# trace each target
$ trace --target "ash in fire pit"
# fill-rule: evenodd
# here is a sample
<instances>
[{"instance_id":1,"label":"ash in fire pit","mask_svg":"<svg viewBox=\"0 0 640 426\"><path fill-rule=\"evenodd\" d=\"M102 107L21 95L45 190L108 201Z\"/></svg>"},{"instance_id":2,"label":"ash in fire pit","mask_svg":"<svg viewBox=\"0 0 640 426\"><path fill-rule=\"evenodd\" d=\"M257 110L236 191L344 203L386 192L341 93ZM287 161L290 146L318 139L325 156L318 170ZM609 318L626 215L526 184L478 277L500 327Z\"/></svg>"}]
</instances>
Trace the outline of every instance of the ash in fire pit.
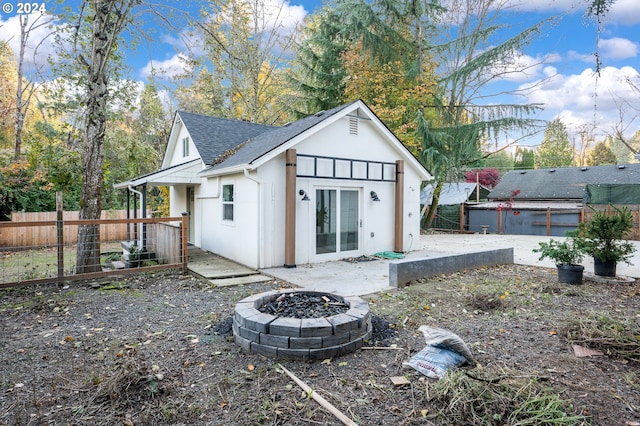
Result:
<instances>
[{"instance_id":1,"label":"ash in fire pit","mask_svg":"<svg viewBox=\"0 0 640 426\"><path fill-rule=\"evenodd\" d=\"M347 312L349 308L342 297L330 294L318 294L293 292L283 294L273 301L264 304L258 308L258 311L280 317L301 318L319 318L332 316Z\"/></svg>"},{"instance_id":2,"label":"ash in fire pit","mask_svg":"<svg viewBox=\"0 0 640 426\"><path fill-rule=\"evenodd\" d=\"M325 293L297 291L289 289L258 294L244 299L236 304L233 322L233 331L235 342L248 352L259 353L266 356L302 360L310 360L331 358L352 352L362 347L364 342L369 340L372 332L371 315L367 302L356 296L339 296Z\"/></svg>"}]
</instances>

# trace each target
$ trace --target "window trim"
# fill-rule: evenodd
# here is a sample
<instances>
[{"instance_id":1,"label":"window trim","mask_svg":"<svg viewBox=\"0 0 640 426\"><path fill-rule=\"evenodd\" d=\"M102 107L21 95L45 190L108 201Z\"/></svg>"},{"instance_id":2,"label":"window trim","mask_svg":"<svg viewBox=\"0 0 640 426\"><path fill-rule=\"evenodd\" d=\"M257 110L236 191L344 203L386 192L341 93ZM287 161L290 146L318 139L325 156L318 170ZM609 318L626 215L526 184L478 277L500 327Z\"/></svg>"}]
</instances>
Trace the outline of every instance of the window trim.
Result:
<instances>
[{"instance_id":1,"label":"window trim","mask_svg":"<svg viewBox=\"0 0 640 426\"><path fill-rule=\"evenodd\" d=\"M189 155L189 143L190 145L189 137L187 136L182 139L182 153L183 157L188 157Z\"/></svg>"},{"instance_id":2,"label":"window trim","mask_svg":"<svg viewBox=\"0 0 640 426\"><path fill-rule=\"evenodd\" d=\"M233 183L222 184L222 195L221 199L222 207L222 221L226 223L234 223L235 219L235 184ZM230 200L226 200L225 193L225 187L231 187L231 195ZM231 206L231 219L225 217L226 206Z\"/></svg>"}]
</instances>

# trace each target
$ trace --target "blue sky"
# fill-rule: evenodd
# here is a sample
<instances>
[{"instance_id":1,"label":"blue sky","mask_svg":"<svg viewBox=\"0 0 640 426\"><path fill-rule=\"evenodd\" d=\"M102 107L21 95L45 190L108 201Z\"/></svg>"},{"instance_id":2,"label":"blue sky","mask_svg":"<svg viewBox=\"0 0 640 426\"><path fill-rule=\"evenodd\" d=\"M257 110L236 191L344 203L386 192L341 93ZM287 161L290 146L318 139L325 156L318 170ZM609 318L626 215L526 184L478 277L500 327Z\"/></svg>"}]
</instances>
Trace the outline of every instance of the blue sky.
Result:
<instances>
[{"instance_id":1,"label":"blue sky","mask_svg":"<svg viewBox=\"0 0 640 426\"><path fill-rule=\"evenodd\" d=\"M502 0L509 8L509 13L504 15L504 21L512 26L513 32L518 32L533 23L550 16L559 17L557 24L541 34L537 40L523 50L517 60L529 66L527 72L504 80L489 89L496 91L511 88L536 87L518 99L523 103L541 103L546 107L539 117L548 120L558 117L565 123L571 132L576 132L583 126L594 126L598 137L611 132L619 122L628 137L640 129L640 93L629 85L628 80L640 87L640 8L636 0L617 0L608 16L600 41L600 54L604 65L600 75L596 77L594 55L596 43L595 23L584 20L585 0ZM167 77L181 71L182 64L179 57L185 46L180 37L186 35L186 25L175 19L176 29L171 32L151 21L141 27L152 30L148 40L143 40L136 51L128 55L132 79L146 82L151 68L165 70ZM279 0L264 0L278 8L282 5L282 26L293 26L322 4L320 0L293 0L283 3ZM17 51L18 43L16 35L19 28L15 11L17 0L0 0L3 12L0 13L0 39L9 40L10 45ZM41 63L52 47L46 41L39 48L38 58ZM47 32L42 28L34 32L33 45ZM190 4L194 12L199 8L199 0L181 4ZM9 3L14 10L10 13L5 13Z\"/></svg>"}]
</instances>

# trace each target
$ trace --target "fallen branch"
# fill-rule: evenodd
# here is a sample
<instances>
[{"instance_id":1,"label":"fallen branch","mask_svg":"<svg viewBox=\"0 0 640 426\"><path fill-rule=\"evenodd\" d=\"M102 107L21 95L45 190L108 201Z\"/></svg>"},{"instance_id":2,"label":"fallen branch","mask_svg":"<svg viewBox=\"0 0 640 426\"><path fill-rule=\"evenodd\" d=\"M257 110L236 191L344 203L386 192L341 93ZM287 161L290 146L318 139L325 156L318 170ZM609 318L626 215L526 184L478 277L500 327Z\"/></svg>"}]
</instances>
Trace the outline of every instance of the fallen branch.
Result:
<instances>
[{"instance_id":1,"label":"fallen branch","mask_svg":"<svg viewBox=\"0 0 640 426\"><path fill-rule=\"evenodd\" d=\"M322 396L315 392L310 387L282 365L278 363L278 367L280 368L293 380L309 395L317 402L340 420L344 424L350 426L357 426L357 423L356 423L340 411L329 402L322 397Z\"/></svg>"}]
</instances>

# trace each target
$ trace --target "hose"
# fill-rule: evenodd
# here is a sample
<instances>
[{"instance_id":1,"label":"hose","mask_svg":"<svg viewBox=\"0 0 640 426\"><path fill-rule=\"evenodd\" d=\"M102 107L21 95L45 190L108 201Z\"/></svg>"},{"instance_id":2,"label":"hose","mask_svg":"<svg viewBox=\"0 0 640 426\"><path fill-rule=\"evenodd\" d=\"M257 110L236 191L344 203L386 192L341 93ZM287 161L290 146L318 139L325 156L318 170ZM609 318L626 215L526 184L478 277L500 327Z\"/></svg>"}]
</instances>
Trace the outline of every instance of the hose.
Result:
<instances>
[{"instance_id":1,"label":"hose","mask_svg":"<svg viewBox=\"0 0 640 426\"><path fill-rule=\"evenodd\" d=\"M410 238L410 242L409 249L405 252L386 251L375 253L374 256L379 257L385 259L402 259L405 257L406 253L410 252L412 247L413 241L413 235L409 234Z\"/></svg>"}]
</instances>

